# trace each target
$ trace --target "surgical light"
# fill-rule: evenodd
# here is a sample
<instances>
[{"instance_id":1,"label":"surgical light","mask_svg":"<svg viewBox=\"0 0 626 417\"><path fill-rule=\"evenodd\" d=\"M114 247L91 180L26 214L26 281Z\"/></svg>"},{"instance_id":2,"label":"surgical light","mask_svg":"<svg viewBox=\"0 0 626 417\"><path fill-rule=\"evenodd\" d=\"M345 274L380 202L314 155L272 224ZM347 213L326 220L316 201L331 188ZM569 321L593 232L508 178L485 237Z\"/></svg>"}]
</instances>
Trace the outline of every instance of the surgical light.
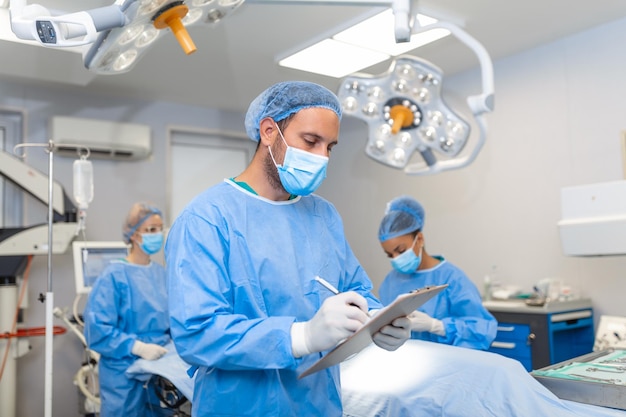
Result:
<instances>
[{"instance_id":1,"label":"surgical light","mask_svg":"<svg viewBox=\"0 0 626 417\"><path fill-rule=\"evenodd\" d=\"M482 94L467 97L468 104L479 130L478 138L472 150L461 155L470 138L471 126L462 115L448 106L442 98L443 71L431 63L413 56L401 56L394 60L386 72L377 76L356 73L344 79L339 88L338 95L345 114L364 120L368 126L368 140L365 151L368 156L388 166L399 169L410 175L424 175L464 167L473 161L482 147L486 137L486 124L483 118L484 114L493 110L493 70L490 57L480 43L456 26L446 22L439 22L420 30L439 28L447 30L475 52L480 62L483 88ZM412 162L413 153L418 153L422 160L418 162Z\"/></svg>"},{"instance_id":2,"label":"surgical light","mask_svg":"<svg viewBox=\"0 0 626 417\"><path fill-rule=\"evenodd\" d=\"M187 31L188 27L198 24L215 24L241 5L245 0L193 0L189 1L161 0L117 0L113 5L96 9L56 16L52 16L49 10L38 4L26 5L26 0L12 0L10 4L11 30L19 39L36 41L46 47L81 47L85 67L94 72L104 74L126 73L133 67L147 49L168 29L173 33L186 55L195 52L196 47Z\"/></svg>"},{"instance_id":3,"label":"surgical light","mask_svg":"<svg viewBox=\"0 0 626 417\"><path fill-rule=\"evenodd\" d=\"M161 30L170 28L186 55L195 52L196 47L187 31L188 27L202 23L215 24L243 3L244 0L194 0L185 2L181 1L161 0L126 0L121 4L121 8L130 23L124 27L111 29L102 33L90 48L83 55L84 64L86 68L95 72L105 74L121 73L130 70L148 48L152 44L160 38L165 31Z\"/></svg>"}]
</instances>

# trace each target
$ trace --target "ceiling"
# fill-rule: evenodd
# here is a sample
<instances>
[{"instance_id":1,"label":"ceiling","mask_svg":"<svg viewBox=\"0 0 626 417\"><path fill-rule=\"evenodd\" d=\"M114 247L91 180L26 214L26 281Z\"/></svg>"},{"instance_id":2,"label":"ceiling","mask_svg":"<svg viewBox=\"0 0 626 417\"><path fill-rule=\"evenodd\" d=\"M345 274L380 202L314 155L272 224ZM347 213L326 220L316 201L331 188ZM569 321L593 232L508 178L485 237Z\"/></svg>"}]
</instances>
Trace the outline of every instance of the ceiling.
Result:
<instances>
[{"instance_id":1,"label":"ceiling","mask_svg":"<svg viewBox=\"0 0 626 417\"><path fill-rule=\"evenodd\" d=\"M79 53L0 40L0 79L34 84L41 82L67 91L78 90L98 94L166 101L231 110L244 111L252 99L269 85L286 79L301 79L320 83L336 91L341 80L283 68L275 63L277 57L324 34L334 33L334 29L371 11L371 6L335 5L330 0L317 4L297 4L293 1L283 4L272 4L271 0L248 0L215 26L195 25L188 30L198 49L194 54L185 55L173 36L163 36L141 59L130 72L117 75L99 75L85 70ZM419 11L457 24L484 45L493 60L519 52L626 16L626 0L604 0L600 3L577 1L574 8L571 0L529 0L516 2L497 0L419 0ZM415 50L411 54L430 61L450 74L477 66L478 62L474 54L452 36ZM68 13L112 4L114 0L41 0L37 4ZM375 74L387 69L389 61L366 70ZM0 27L8 25L8 13L4 13ZM0 6L8 4L8 0L0 1Z\"/></svg>"}]
</instances>

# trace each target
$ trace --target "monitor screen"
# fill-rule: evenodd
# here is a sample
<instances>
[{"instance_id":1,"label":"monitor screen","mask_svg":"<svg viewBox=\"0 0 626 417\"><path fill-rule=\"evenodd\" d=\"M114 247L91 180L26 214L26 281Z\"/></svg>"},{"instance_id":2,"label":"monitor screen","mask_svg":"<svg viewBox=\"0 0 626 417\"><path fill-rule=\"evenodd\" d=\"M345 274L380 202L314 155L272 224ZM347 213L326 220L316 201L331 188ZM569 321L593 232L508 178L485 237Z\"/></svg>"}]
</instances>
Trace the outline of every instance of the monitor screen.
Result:
<instances>
[{"instance_id":1,"label":"monitor screen","mask_svg":"<svg viewBox=\"0 0 626 417\"><path fill-rule=\"evenodd\" d=\"M96 280L111 261L121 259L126 257L128 253L128 247L124 242L118 241L103 242L91 241L73 241L73 254L76 290L76 294L88 294Z\"/></svg>"}]
</instances>

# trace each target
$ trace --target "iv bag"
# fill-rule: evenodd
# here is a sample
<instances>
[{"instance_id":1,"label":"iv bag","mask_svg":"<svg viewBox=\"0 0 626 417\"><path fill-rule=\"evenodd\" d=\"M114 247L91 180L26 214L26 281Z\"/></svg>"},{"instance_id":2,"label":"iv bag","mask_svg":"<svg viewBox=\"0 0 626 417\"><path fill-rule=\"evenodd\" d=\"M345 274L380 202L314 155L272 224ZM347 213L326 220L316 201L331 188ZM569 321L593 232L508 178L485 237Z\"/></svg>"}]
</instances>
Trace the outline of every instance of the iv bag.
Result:
<instances>
[{"instance_id":1,"label":"iv bag","mask_svg":"<svg viewBox=\"0 0 626 417\"><path fill-rule=\"evenodd\" d=\"M94 194L93 179L93 167L91 161L84 158L77 160L75 160L73 164L73 191L75 200L79 206L79 209L87 209L88 205L93 199Z\"/></svg>"}]
</instances>

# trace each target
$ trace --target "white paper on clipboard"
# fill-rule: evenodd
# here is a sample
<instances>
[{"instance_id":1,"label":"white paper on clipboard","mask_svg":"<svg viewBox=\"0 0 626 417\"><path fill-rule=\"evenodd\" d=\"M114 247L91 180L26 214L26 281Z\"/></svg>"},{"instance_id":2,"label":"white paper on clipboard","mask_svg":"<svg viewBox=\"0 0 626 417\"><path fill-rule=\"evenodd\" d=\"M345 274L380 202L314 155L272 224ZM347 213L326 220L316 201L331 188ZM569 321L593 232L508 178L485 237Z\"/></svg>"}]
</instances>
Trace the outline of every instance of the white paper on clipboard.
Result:
<instances>
[{"instance_id":1,"label":"white paper on clipboard","mask_svg":"<svg viewBox=\"0 0 626 417\"><path fill-rule=\"evenodd\" d=\"M298 376L299 379L328 367L338 364L350 356L360 351L372 343L372 336L383 327L399 317L406 316L415 310L441 291L448 287L448 283L444 285L426 287L413 291L409 293L401 294L395 299L393 303L383 308L370 320L351 336L341 343Z\"/></svg>"}]
</instances>

